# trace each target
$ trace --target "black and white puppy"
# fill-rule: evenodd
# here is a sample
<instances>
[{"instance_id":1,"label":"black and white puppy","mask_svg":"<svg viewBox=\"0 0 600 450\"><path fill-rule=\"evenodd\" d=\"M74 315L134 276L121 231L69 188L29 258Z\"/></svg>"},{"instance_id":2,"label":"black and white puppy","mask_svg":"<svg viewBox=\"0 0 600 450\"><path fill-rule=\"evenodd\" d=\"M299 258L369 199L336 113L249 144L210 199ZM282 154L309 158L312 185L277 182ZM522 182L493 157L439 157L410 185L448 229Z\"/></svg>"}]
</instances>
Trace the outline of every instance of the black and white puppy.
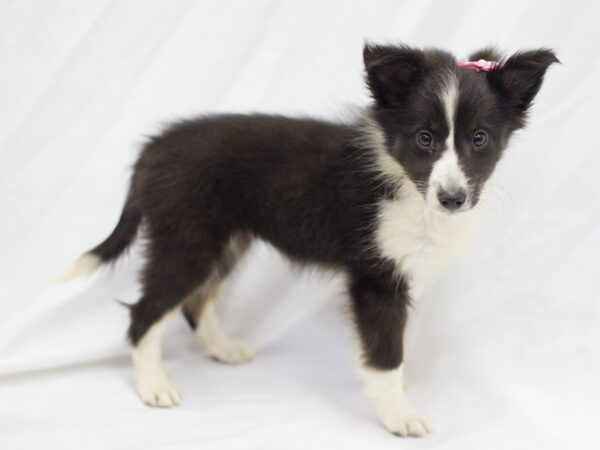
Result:
<instances>
[{"instance_id":1,"label":"black and white puppy","mask_svg":"<svg viewBox=\"0 0 600 450\"><path fill-rule=\"evenodd\" d=\"M385 428L399 435L424 436L429 430L423 418L408 404L403 387L403 331L411 298L422 280L437 272L461 246L470 214L513 133L524 126L528 110L541 85L547 68L558 59L550 49L523 51L503 59L491 48L474 53L469 59L497 61L458 65L454 56L444 51L367 44L363 49L366 80L374 101L361 117L350 124L270 115L210 115L177 123L146 143L134 168L129 194L117 227L106 240L83 256L66 276L81 275L119 257L134 238L142 223L146 240L147 260L141 276L142 298L131 307L131 323L128 334L132 346L138 392L146 404L167 407L179 404L181 397L161 365L161 338L167 317L180 307L206 353L223 362L238 363L255 357L252 348L244 342L231 339L220 330L213 303L219 286L255 237L271 243L292 260L333 269L346 275L348 294L361 347L359 370Z\"/></svg>"}]
</instances>

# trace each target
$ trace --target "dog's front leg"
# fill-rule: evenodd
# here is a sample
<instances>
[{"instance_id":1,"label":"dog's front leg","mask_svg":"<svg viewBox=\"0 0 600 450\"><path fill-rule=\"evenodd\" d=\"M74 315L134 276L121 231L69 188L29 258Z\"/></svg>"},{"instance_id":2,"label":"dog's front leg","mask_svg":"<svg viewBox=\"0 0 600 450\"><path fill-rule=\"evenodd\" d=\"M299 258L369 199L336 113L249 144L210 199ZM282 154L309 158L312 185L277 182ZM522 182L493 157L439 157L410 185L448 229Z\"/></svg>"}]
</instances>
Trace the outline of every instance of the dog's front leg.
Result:
<instances>
[{"instance_id":1,"label":"dog's front leg","mask_svg":"<svg viewBox=\"0 0 600 450\"><path fill-rule=\"evenodd\" d=\"M390 432L403 436L425 436L430 430L425 421L409 404L404 391L403 368L403 335L409 299L408 294L408 286L405 280L396 276L391 268L381 272L367 271L357 271L351 275L349 289L355 320L360 338L361 350L359 365L359 373L365 384L367 394L374 401L378 415L383 424Z\"/></svg>"}]
</instances>

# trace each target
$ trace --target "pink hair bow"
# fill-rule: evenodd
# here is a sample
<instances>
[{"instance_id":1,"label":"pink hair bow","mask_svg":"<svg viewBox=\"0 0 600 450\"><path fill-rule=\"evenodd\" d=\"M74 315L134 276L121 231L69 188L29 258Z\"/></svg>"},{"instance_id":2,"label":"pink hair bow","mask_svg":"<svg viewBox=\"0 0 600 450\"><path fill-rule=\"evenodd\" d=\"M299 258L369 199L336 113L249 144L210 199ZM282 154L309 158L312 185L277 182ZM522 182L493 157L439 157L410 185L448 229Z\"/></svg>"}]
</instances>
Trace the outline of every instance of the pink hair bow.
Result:
<instances>
[{"instance_id":1,"label":"pink hair bow","mask_svg":"<svg viewBox=\"0 0 600 450\"><path fill-rule=\"evenodd\" d=\"M456 63L457 67L466 68L472 69L477 72L485 71L489 71L497 67L498 63L495 61L488 61L481 59L477 61L459 61Z\"/></svg>"}]
</instances>

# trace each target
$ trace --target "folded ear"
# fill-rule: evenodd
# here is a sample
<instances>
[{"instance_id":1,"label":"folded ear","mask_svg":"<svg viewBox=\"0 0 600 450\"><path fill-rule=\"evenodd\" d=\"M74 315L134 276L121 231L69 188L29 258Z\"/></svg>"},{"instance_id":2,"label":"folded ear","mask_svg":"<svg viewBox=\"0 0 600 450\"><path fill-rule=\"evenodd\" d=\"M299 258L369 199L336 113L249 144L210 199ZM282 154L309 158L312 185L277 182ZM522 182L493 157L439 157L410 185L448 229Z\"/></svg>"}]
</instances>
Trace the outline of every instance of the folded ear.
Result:
<instances>
[{"instance_id":1,"label":"folded ear","mask_svg":"<svg viewBox=\"0 0 600 450\"><path fill-rule=\"evenodd\" d=\"M423 52L403 45L395 46L372 45L367 43L363 49L363 57L366 75L366 81L373 97L381 107L392 107L401 103L409 91L422 77L426 73L425 62L425 56Z\"/></svg>"},{"instance_id":2,"label":"folded ear","mask_svg":"<svg viewBox=\"0 0 600 450\"><path fill-rule=\"evenodd\" d=\"M487 73L488 80L491 84L493 89L500 93L514 107L520 112L524 114L531 105L542 84L546 70L551 64L559 62L554 52L549 49L540 49L536 50L524 51L513 54L496 68Z\"/></svg>"}]
</instances>

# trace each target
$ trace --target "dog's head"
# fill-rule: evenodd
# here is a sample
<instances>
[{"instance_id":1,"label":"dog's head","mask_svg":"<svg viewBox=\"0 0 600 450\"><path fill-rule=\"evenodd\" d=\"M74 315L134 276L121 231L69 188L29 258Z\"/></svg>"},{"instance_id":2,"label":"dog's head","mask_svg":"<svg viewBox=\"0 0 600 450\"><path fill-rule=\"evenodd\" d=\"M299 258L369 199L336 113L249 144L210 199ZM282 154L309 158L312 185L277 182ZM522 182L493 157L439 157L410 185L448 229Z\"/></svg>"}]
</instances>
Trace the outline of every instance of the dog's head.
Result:
<instances>
[{"instance_id":1,"label":"dog's head","mask_svg":"<svg viewBox=\"0 0 600 450\"><path fill-rule=\"evenodd\" d=\"M437 50L423 50L402 46L383 46L366 44L363 51L367 83L375 102L372 115L383 131L387 150L399 163L432 208L447 213L467 211L477 204L483 186L492 173L512 133L525 125L528 110L540 88L547 68L558 60L553 51L544 49L519 52L503 60L493 49L482 50L470 56L470 60L485 60L498 62L491 70L481 71L457 66L457 61L451 54Z\"/></svg>"}]
</instances>

